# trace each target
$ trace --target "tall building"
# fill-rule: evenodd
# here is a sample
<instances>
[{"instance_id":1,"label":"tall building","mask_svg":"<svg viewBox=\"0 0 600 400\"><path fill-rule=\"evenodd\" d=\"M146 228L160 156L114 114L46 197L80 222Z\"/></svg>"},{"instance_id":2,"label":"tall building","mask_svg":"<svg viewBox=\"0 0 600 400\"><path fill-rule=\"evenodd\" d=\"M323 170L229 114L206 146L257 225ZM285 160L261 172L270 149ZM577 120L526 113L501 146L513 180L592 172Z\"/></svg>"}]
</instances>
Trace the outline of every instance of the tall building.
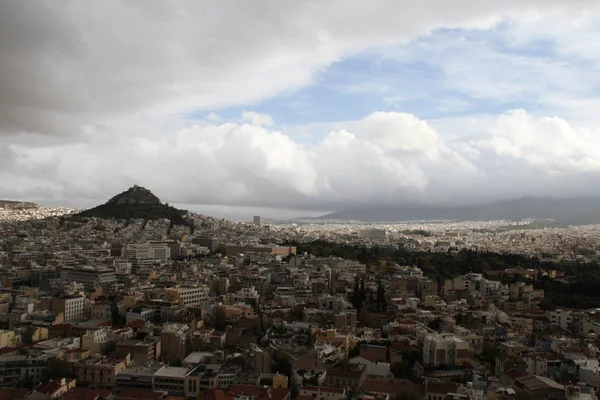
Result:
<instances>
[{"instance_id":1,"label":"tall building","mask_svg":"<svg viewBox=\"0 0 600 400\"><path fill-rule=\"evenodd\" d=\"M35 267L31 269L30 282L30 286L38 287L42 289L47 290L49 287L50 280L55 279L59 276L55 268L43 267Z\"/></svg>"},{"instance_id":2,"label":"tall building","mask_svg":"<svg viewBox=\"0 0 600 400\"><path fill-rule=\"evenodd\" d=\"M423 342L423 347L422 351L424 364L428 366L435 366L446 365L451 366L460 365L465 362L470 361L473 355L473 350L467 341L463 340L452 334L427 334Z\"/></svg>"},{"instance_id":3,"label":"tall building","mask_svg":"<svg viewBox=\"0 0 600 400\"><path fill-rule=\"evenodd\" d=\"M187 354L188 335L189 327L185 324L180 324L174 323L164 325L161 334L161 355L164 361L168 362L177 360L178 361L182 360Z\"/></svg>"},{"instance_id":4,"label":"tall building","mask_svg":"<svg viewBox=\"0 0 600 400\"><path fill-rule=\"evenodd\" d=\"M230 283L229 279L225 277L217 277L213 282L212 287L213 285L213 290L219 295L225 295L229 293Z\"/></svg>"},{"instance_id":5,"label":"tall building","mask_svg":"<svg viewBox=\"0 0 600 400\"><path fill-rule=\"evenodd\" d=\"M260 226L261 224L261 216L255 216L254 215L253 220L254 225Z\"/></svg>"},{"instance_id":6,"label":"tall building","mask_svg":"<svg viewBox=\"0 0 600 400\"><path fill-rule=\"evenodd\" d=\"M52 311L57 314L59 313L63 313L65 323L78 322L83 320L84 304L84 297L80 296L64 296L52 299Z\"/></svg>"},{"instance_id":7,"label":"tall building","mask_svg":"<svg viewBox=\"0 0 600 400\"><path fill-rule=\"evenodd\" d=\"M112 312L112 306L111 302L107 301L99 301L91 304L91 318L97 320L105 321L107 322L111 322L113 317Z\"/></svg>"}]
</instances>

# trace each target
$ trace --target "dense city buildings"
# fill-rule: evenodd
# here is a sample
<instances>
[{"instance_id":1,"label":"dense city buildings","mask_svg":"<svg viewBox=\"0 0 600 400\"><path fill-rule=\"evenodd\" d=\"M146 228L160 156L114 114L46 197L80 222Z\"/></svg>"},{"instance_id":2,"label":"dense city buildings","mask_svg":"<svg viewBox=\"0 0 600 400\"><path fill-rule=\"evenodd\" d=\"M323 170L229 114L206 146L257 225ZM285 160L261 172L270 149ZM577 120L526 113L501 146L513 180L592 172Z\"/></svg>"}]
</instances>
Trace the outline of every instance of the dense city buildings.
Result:
<instances>
[{"instance_id":1,"label":"dense city buildings","mask_svg":"<svg viewBox=\"0 0 600 400\"><path fill-rule=\"evenodd\" d=\"M582 285L584 293L561 297L561 291L578 284L577 271L593 271L598 230L594 227L528 229L526 222L378 224L305 222L267 224L255 218L252 223L240 223L188 214L188 224L176 224L159 219L62 218L54 211L27 209L4 214L0 227L0 390L24 390L23 398L220 399L342 400L349 399L498 400L595 399L599 387L597 338L600 333L600 308L566 306L573 301L593 303L595 294Z\"/></svg>"}]
</instances>

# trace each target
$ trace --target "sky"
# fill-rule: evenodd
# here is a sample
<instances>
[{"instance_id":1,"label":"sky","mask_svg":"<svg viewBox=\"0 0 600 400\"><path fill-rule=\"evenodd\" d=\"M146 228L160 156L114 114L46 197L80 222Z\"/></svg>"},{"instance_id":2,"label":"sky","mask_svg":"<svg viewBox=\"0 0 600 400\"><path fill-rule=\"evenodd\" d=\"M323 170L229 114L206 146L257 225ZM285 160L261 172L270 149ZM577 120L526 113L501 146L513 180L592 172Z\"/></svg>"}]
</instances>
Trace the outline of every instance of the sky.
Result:
<instances>
[{"instance_id":1,"label":"sky","mask_svg":"<svg viewBox=\"0 0 600 400\"><path fill-rule=\"evenodd\" d=\"M350 207L400 203L467 204L523 197L600 196L600 4L595 0L505 0L424 0L417 2L398 0L206 0L108 0L0 1L0 198L37 201L43 204L88 207L100 203L135 184L151 189L161 200L214 216L248 219L257 214L273 218L313 216Z\"/></svg>"}]
</instances>

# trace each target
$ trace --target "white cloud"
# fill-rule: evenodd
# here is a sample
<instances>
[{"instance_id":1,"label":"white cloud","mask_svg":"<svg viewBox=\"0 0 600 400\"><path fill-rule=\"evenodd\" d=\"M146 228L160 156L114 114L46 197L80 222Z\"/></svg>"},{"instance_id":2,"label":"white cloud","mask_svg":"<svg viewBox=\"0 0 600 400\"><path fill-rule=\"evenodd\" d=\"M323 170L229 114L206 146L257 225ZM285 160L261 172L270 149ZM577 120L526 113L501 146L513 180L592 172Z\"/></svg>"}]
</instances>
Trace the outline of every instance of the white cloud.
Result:
<instances>
[{"instance_id":1,"label":"white cloud","mask_svg":"<svg viewBox=\"0 0 600 400\"><path fill-rule=\"evenodd\" d=\"M212 112L207 116L207 121L215 123L220 122L222 121L221 117L216 113Z\"/></svg>"},{"instance_id":2,"label":"white cloud","mask_svg":"<svg viewBox=\"0 0 600 400\"><path fill-rule=\"evenodd\" d=\"M542 12L580 10L584 12L598 9L595 0L546 0L487 2L476 0L460 0L456 1L428 0L415 7L412 2L389 0L370 1L350 0L286 2L227 0L207 3L182 0L133 2L113 0L97 1L66 0L61 2L45 1L40 2L6 1L0 5L0 49L3 55L0 61L0 132L35 132L67 135L80 132L82 125L105 121L107 117L145 110L166 114L183 113L195 110L248 104L308 85L320 70L350 54L383 43L398 43L442 27L489 27L503 18L524 18Z\"/></svg>"},{"instance_id":3,"label":"white cloud","mask_svg":"<svg viewBox=\"0 0 600 400\"><path fill-rule=\"evenodd\" d=\"M15 190L23 191L24 195L45 193L48 198L87 201L100 201L135 183L146 186L166 201L173 203L213 204L327 210L358 204L436 199L440 201L545 195L566 190L573 194L598 194L590 182L600 177L600 131L574 126L563 119L533 116L520 109L471 124L475 132L465 131L464 140L444 142L444 135L413 115L393 112L376 112L349 124L350 130L331 131L315 144L300 144L283 132L250 123L223 122L218 124L203 122L156 135L120 136L113 132L115 143L94 141L39 148L10 145L1 148L5 156L0 179L6 186L0 189L0 195L15 196ZM160 126L159 120L149 125Z\"/></svg>"},{"instance_id":4,"label":"white cloud","mask_svg":"<svg viewBox=\"0 0 600 400\"><path fill-rule=\"evenodd\" d=\"M534 118L523 110L515 110L499 116L488 130L488 135L480 139L470 140L466 142L472 149L491 151L499 156L513 158L527 163L533 167L543 168L548 173L554 172L563 173L593 172L600 171L600 157L598 153L600 146L600 131L573 126L563 119L555 117Z\"/></svg>"},{"instance_id":5,"label":"white cloud","mask_svg":"<svg viewBox=\"0 0 600 400\"><path fill-rule=\"evenodd\" d=\"M572 10L540 12L517 19L505 20L489 29L477 30L460 29L435 31L430 35L420 36L407 43L379 48L371 52L372 63L386 64L388 69L381 72L376 67L369 79L383 81L391 88L382 100L398 107L397 99L401 99L401 105L415 110L414 104L419 103L427 115L498 111L518 107L530 109L540 114L557 115L586 124L600 124L600 119L594 111L600 102L600 76L596 72L600 67L599 48L600 36L598 12L583 13L577 7ZM386 73L394 67L398 74Z\"/></svg>"},{"instance_id":6,"label":"white cloud","mask_svg":"<svg viewBox=\"0 0 600 400\"><path fill-rule=\"evenodd\" d=\"M249 111L245 111L241 114L244 121L251 121L252 125L259 126L272 126L274 123L273 119L268 115Z\"/></svg>"}]
</instances>

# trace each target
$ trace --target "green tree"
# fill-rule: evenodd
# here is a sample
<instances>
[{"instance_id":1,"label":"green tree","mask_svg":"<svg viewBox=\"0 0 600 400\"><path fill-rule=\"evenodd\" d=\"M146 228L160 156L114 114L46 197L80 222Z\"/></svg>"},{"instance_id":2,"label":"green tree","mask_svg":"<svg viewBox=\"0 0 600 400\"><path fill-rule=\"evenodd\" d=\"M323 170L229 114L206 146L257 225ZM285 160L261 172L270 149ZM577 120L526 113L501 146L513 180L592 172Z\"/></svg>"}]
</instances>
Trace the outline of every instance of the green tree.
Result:
<instances>
[{"instance_id":1,"label":"green tree","mask_svg":"<svg viewBox=\"0 0 600 400\"><path fill-rule=\"evenodd\" d=\"M443 322L442 319L438 318L436 318L429 322L428 325L429 328L439 332L441 331L443 326Z\"/></svg>"},{"instance_id":2,"label":"green tree","mask_svg":"<svg viewBox=\"0 0 600 400\"><path fill-rule=\"evenodd\" d=\"M363 293L359 284L359 280L358 276L356 277L355 278L355 282L354 289L351 301L356 310L360 313L364 300L364 293ZM363 288L364 286L364 279L363 281Z\"/></svg>"},{"instance_id":3,"label":"green tree","mask_svg":"<svg viewBox=\"0 0 600 400\"><path fill-rule=\"evenodd\" d=\"M495 360L499 353L498 350L494 345L490 344L485 344L483 347L482 357L484 361L492 365L496 364L495 363Z\"/></svg>"},{"instance_id":4,"label":"green tree","mask_svg":"<svg viewBox=\"0 0 600 400\"><path fill-rule=\"evenodd\" d=\"M385 297L385 290L382 282L380 281L378 282L377 293L377 308L378 312L386 312L387 310L387 301Z\"/></svg>"},{"instance_id":5,"label":"green tree","mask_svg":"<svg viewBox=\"0 0 600 400\"><path fill-rule=\"evenodd\" d=\"M272 357L275 363L274 367L274 371L285 375L289 377L291 374L291 363L288 354L281 350L275 350Z\"/></svg>"}]
</instances>

